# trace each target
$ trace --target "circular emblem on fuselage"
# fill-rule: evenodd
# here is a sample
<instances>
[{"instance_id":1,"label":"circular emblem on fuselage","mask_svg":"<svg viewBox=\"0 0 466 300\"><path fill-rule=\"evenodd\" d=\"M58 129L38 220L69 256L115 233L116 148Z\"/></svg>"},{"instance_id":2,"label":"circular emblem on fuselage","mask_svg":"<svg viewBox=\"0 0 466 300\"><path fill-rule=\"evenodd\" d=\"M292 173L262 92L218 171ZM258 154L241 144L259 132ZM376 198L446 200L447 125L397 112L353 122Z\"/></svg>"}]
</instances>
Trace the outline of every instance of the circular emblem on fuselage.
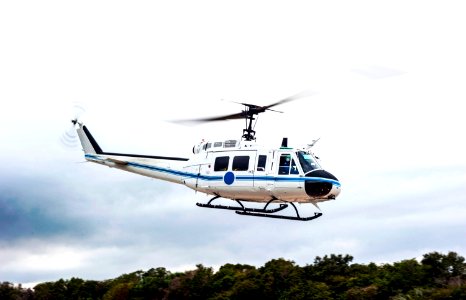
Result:
<instances>
[{"instance_id":1,"label":"circular emblem on fuselage","mask_svg":"<svg viewBox=\"0 0 466 300\"><path fill-rule=\"evenodd\" d=\"M231 185L235 180L235 176L234 173L229 171L230 172L226 172L223 179L224 181L227 185Z\"/></svg>"}]
</instances>

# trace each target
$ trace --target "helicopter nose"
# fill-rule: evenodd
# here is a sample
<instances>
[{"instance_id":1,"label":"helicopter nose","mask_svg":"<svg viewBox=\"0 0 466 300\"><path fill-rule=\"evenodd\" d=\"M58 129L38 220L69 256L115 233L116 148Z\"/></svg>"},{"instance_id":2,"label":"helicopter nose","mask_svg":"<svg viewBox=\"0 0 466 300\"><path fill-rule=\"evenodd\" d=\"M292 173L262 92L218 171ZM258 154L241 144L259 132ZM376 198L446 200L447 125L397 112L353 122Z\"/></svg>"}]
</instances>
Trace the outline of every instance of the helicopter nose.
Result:
<instances>
[{"instance_id":1,"label":"helicopter nose","mask_svg":"<svg viewBox=\"0 0 466 300\"><path fill-rule=\"evenodd\" d=\"M340 183L336 177L332 174L324 170L316 170L306 174L307 179L305 182L305 190L307 194L311 197L318 198L327 198L331 199L336 197L340 192Z\"/></svg>"}]
</instances>

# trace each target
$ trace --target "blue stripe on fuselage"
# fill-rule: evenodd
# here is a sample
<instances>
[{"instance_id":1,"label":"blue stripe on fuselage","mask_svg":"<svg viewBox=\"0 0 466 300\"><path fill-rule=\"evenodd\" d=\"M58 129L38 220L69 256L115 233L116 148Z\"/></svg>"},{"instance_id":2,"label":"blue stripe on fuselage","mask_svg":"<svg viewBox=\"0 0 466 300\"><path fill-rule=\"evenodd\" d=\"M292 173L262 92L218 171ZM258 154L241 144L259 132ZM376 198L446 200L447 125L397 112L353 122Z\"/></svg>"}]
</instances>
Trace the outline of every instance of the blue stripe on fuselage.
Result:
<instances>
[{"instance_id":1,"label":"blue stripe on fuselage","mask_svg":"<svg viewBox=\"0 0 466 300\"><path fill-rule=\"evenodd\" d=\"M315 177L293 177L285 175L275 176L262 176L240 175L236 175L235 180L240 181L269 181L292 182L304 182L308 181L319 182L328 182L333 184L337 186L341 186L340 182L335 180L325 178ZM127 161L127 166L144 169L157 172L164 173L187 178L197 178L201 180L212 181L223 181L223 176L219 176L199 175L195 173L181 171L160 167ZM85 157L93 160L100 161L104 161L106 160L96 155L90 154L85 154Z\"/></svg>"}]
</instances>

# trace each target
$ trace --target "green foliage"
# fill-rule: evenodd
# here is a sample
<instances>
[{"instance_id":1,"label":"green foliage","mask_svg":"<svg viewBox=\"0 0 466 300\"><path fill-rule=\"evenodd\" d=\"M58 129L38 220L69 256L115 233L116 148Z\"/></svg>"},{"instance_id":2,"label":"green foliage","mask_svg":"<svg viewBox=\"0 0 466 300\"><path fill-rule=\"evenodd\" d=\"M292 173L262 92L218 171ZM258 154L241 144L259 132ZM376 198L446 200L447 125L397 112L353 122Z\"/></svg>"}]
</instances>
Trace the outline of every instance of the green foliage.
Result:
<instances>
[{"instance_id":1,"label":"green foliage","mask_svg":"<svg viewBox=\"0 0 466 300\"><path fill-rule=\"evenodd\" d=\"M348 280L351 279L351 270L350 263L353 259L353 257L349 255L335 255L333 254L329 256L326 255L322 258L318 256L314 259L314 264L305 266L304 269L307 279L312 281L325 283L328 287L332 298L336 299L348 289Z\"/></svg>"},{"instance_id":2,"label":"green foliage","mask_svg":"<svg viewBox=\"0 0 466 300\"><path fill-rule=\"evenodd\" d=\"M430 284L434 284L438 286L445 284L452 280L458 280L465 279L465 259L454 252L450 252L446 255L441 254L437 252L433 252L424 255L421 262L423 266L424 271L426 275L425 280L429 281Z\"/></svg>"},{"instance_id":3,"label":"green foliage","mask_svg":"<svg viewBox=\"0 0 466 300\"><path fill-rule=\"evenodd\" d=\"M71 278L70 280L66 280L61 279L56 282L47 282L38 284L34 288L33 299L40 300L57 300L61 299L72 300L101 299L104 294L109 288L102 282L90 280L86 281L78 278Z\"/></svg>"},{"instance_id":4,"label":"green foliage","mask_svg":"<svg viewBox=\"0 0 466 300\"><path fill-rule=\"evenodd\" d=\"M219 269L219 270L213 277L210 284L212 289L212 300L229 299L258 299L262 298L262 289L259 271L253 266L238 264L235 265L231 264L226 264Z\"/></svg>"},{"instance_id":5,"label":"green foliage","mask_svg":"<svg viewBox=\"0 0 466 300\"><path fill-rule=\"evenodd\" d=\"M425 276L422 267L416 260L412 259L410 260L404 260L400 262L396 263L392 265L384 265L381 269L380 276L379 276L382 280L378 282L381 286L383 291L385 291L387 295L400 294L405 294L410 290L414 288L422 286L423 279Z\"/></svg>"},{"instance_id":6,"label":"green foliage","mask_svg":"<svg viewBox=\"0 0 466 300\"><path fill-rule=\"evenodd\" d=\"M10 300L11 299L21 299L21 293L20 289L15 288L13 284L9 282L2 282L0 285L0 299Z\"/></svg>"},{"instance_id":7,"label":"green foliage","mask_svg":"<svg viewBox=\"0 0 466 300\"><path fill-rule=\"evenodd\" d=\"M299 281L301 277L301 268L297 267L293 261L288 261L282 258L278 259L274 259L266 263L264 267L260 268L261 276L264 292L264 299L280 299L282 295L287 294L292 285Z\"/></svg>"},{"instance_id":8,"label":"green foliage","mask_svg":"<svg viewBox=\"0 0 466 300\"><path fill-rule=\"evenodd\" d=\"M352 300L387 299L397 300L446 299L466 299L466 270L465 259L454 252L444 254L433 252L425 254L420 262L414 259L409 259L391 264L377 265L373 263L367 264L352 264L353 257L349 255L335 255L316 257L313 263L300 268L292 261L281 258L272 260L259 268L242 264L225 264L217 272L200 264L193 270L180 273L172 273L161 267L122 275L114 279L103 281L95 281L72 278L68 280L61 279L55 282L44 282L35 286L33 292L4 281L0 286L0 300L57 300L61 299L82 300L94 299L103 300L149 300L206 299L210 300L263 299L344 299Z\"/></svg>"},{"instance_id":9,"label":"green foliage","mask_svg":"<svg viewBox=\"0 0 466 300\"><path fill-rule=\"evenodd\" d=\"M170 283L172 279L172 274L164 268L153 268L142 274L137 284L133 287L132 292L132 298L137 299L163 299L168 292L168 288Z\"/></svg>"},{"instance_id":10,"label":"green foliage","mask_svg":"<svg viewBox=\"0 0 466 300\"><path fill-rule=\"evenodd\" d=\"M213 272L212 268L205 268L202 264L198 264L196 270L184 272L174 277L170 283L168 293L167 299L208 299L211 294L211 288L210 283L213 276Z\"/></svg>"}]
</instances>

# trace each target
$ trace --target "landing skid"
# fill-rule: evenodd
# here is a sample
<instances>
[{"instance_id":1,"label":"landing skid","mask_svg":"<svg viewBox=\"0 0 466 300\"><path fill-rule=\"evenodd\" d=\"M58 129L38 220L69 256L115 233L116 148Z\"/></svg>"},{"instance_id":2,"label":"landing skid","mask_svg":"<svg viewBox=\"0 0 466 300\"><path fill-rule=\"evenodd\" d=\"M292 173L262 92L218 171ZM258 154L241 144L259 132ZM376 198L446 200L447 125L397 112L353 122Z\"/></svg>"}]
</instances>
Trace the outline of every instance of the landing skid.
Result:
<instances>
[{"instance_id":1,"label":"landing skid","mask_svg":"<svg viewBox=\"0 0 466 300\"><path fill-rule=\"evenodd\" d=\"M237 214L250 216L265 217L270 218L285 219L290 220L305 221L309 221L317 218L323 215L321 214L323 213L318 213L316 212L314 216L306 217L300 217L299 214L296 216L273 215L270 215L262 213L258 213L241 211L236 211Z\"/></svg>"},{"instance_id":2,"label":"landing skid","mask_svg":"<svg viewBox=\"0 0 466 300\"><path fill-rule=\"evenodd\" d=\"M242 215L251 216L272 218L292 220L303 221L309 221L317 218L323 215L322 213L314 212L314 216L306 217L301 217L294 203L289 202L293 207L296 213L296 216L277 215L273 214L282 210L288 207L288 204L280 204L278 208L271 209L267 209L268 205L277 200L279 200L275 198L271 199L262 209L245 207L240 200L235 200L240 206L213 205L210 203L216 199L220 198L220 196L215 196L206 204L200 203L196 203L197 206L210 208L221 209L234 210L237 214Z\"/></svg>"}]
</instances>

